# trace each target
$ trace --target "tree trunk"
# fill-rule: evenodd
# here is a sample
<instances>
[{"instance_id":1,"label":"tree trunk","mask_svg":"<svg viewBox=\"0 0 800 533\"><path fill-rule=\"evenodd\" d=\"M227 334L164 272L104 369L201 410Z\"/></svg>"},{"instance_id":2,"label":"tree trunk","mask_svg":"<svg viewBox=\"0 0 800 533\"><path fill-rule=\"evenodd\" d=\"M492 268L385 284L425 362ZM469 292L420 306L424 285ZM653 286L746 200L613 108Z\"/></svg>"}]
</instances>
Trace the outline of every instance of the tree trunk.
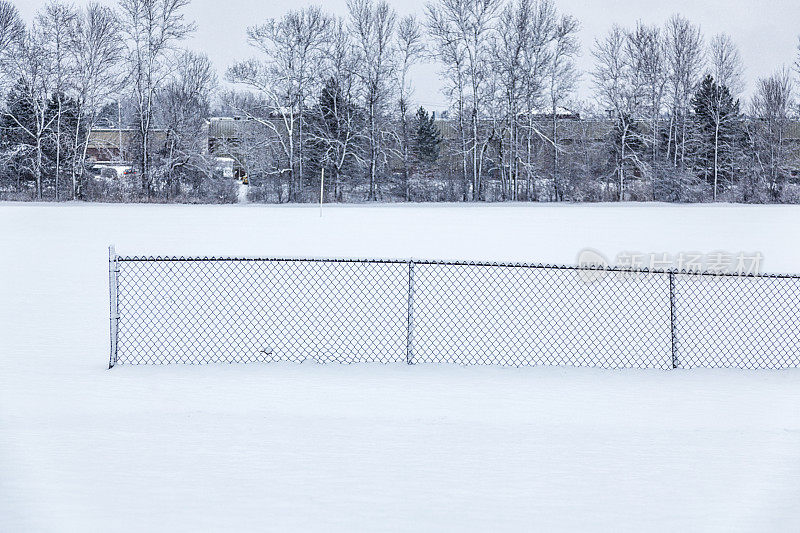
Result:
<instances>
[{"instance_id":1,"label":"tree trunk","mask_svg":"<svg viewBox=\"0 0 800 533\"><path fill-rule=\"evenodd\" d=\"M37 138L37 158L35 175L36 179L36 195L38 200L41 201L43 198L42 185L42 157L41 134Z\"/></svg>"},{"instance_id":2,"label":"tree trunk","mask_svg":"<svg viewBox=\"0 0 800 533\"><path fill-rule=\"evenodd\" d=\"M656 201L657 195L657 184L656 184L658 176L657 167L657 158L655 144L657 141L655 131L655 129L652 130L653 135L651 141L653 143L651 151L651 176L650 180L651 194L651 201Z\"/></svg>"},{"instance_id":3,"label":"tree trunk","mask_svg":"<svg viewBox=\"0 0 800 533\"><path fill-rule=\"evenodd\" d=\"M80 152L81 154L80 145L80 126L82 118L83 105L80 105L77 113L76 122L75 137L73 145L73 151L71 169L72 193L72 201L76 200L78 195L77 174L77 168L80 161Z\"/></svg>"},{"instance_id":4,"label":"tree trunk","mask_svg":"<svg viewBox=\"0 0 800 533\"><path fill-rule=\"evenodd\" d=\"M55 181L55 199L57 203L59 200L59 189L61 166L61 129L62 107L62 98L59 91L57 98L57 112L58 114L56 120L56 158Z\"/></svg>"},{"instance_id":5,"label":"tree trunk","mask_svg":"<svg viewBox=\"0 0 800 533\"><path fill-rule=\"evenodd\" d=\"M472 201L479 201L480 192L479 194L480 181L478 159L479 159L478 148L478 126L477 107L473 106L472 119L472 152L473 174L473 180Z\"/></svg>"},{"instance_id":6,"label":"tree trunk","mask_svg":"<svg viewBox=\"0 0 800 533\"><path fill-rule=\"evenodd\" d=\"M720 127L719 120L717 120L715 126L714 153L714 163L713 174L714 180L713 189L713 198L714 202L717 202L718 196L718 170L719 162L718 164L719 146L719 131Z\"/></svg>"},{"instance_id":7,"label":"tree trunk","mask_svg":"<svg viewBox=\"0 0 800 533\"><path fill-rule=\"evenodd\" d=\"M403 101L400 106L401 120L402 155L403 165L403 174L405 189L405 201L409 203L411 198L410 189L410 177L408 157L408 139L406 113L407 113L405 101Z\"/></svg>"},{"instance_id":8,"label":"tree trunk","mask_svg":"<svg viewBox=\"0 0 800 533\"><path fill-rule=\"evenodd\" d=\"M627 124L623 128L621 147L621 158L619 166L619 201L622 202L624 201L624 169L626 154L627 130Z\"/></svg>"},{"instance_id":9,"label":"tree trunk","mask_svg":"<svg viewBox=\"0 0 800 533\"><path fill-rule=\"evenodd\" d=\"M369 161L369 180L368 201L376 201L377 199L375 182L377 170L376 166L377 162L377 140L376 113L374 100L369 103L369 150L370 154Z\"/></svg>"},{"instance_id":10,"label":"tree trunk","mask_svg":"<svg viewBox=\"0 0 800 533\"><path fill-rule=\"evenodd\" d=\"M298 194L301 195L303 186L303 160L304 152L303 129L303 124L302 91L301 94L298 113L298 148L299 152L298 159L298 171L297 182Z\"/></svg>"},{"instance_id":11,"label":"tree trunk","mask_svg":"<svg viewBox=\"0 0 800 533\"><path fill-rule=\"evenodd\" d=\"M79 196L83 196L83 187L84 171L86 164L89 140L93 129L91 122L87 128L85 139L83 145L80 159L79 164L78 185L79 189L78 190Z\"/></svg>"},{"instance_id":12,"label":"tree trunk","mask_svg":"<svg viewBox=\"0 0 800 533\"><path fill-rule=\"evenodd\" d=\"M142 132L142 154L141 158L142 176L142 186L143 190L142 192L148 200L151 196L152 188L150 182L149 170L147 162L149 156L148 152L149 136L148 128L144 128Z\"/></svg>"},{"instance_id":13,"label":"tree trunk","mask_svg":"<svg viewBox=\"0 0 800 533\"><path fill-rule=\"evenodd\" d=\"M553 158L553 173L554 195L554 200L559 203L561 194L559 184L559 177L558 170L559 160L557 136L557 127L556 106L554 105L552 109L553 114L552 121L552 126Z\"/></svg>"}]
</instances>

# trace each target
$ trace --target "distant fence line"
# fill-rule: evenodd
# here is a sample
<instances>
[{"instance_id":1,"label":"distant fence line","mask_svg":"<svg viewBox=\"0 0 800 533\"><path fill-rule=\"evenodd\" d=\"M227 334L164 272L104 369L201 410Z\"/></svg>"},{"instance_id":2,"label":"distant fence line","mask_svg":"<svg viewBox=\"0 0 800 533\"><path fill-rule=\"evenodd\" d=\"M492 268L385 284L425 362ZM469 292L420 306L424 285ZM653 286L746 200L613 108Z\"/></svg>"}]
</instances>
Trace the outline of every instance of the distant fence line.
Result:
<instances>
[{"instance_id":1,"label":"distant fence line","mask_svg":"<svg viewBox=\"0 0 800 533\"><path fill-rule=\"evenodd\" d=\"M116 255L112 246L109 256L111 348L109 368L119 364L166 364L245 363L312 360L321 363L443 363L516 366L547 365L613 368L716 368L776 369L800 367L800 275L747 275L500 263L361 259L288 259L124 257Z\"/></svg>"}]
</instances>

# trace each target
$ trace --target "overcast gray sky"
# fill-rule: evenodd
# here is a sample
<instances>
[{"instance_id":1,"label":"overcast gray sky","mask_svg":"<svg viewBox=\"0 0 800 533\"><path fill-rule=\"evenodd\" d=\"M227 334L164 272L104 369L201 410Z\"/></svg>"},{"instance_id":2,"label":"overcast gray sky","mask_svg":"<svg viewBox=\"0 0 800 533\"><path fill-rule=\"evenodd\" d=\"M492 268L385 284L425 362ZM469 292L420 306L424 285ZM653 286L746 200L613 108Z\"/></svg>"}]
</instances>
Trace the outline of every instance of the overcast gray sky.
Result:
<instances>
[{"instance_id":1,"label":"overcast gray sky","mask_svg":"<svg viewBox=\"0 0 800 533\"><path fill-rule=\"evenodd\" d=\"M656 1L634 0L601 1L583 0L555 0L560 12L575 15L582 23L581 39L583 50L579 65L584 72L592 68L590 49L595 39L607 32L614 22L629 27L639 20L649 23L661 23L674 13L681 13L701 26L707 39L719 32L729 33L740 47L745 66L749 93L758 78L769 74L784 65L790 66L795 58L800 27L800 0L772 0L761 2L754 0L672 0ZM198 26L198 30L187 46L205 51L218 67L221 77L227 66L237 59L254 55L246 42L245 27L280 15L287 10L310 4L322 4L327 11L345 15L345 0L329 0L322 2L308 2L301 0L193 0L190 11ZM413 71L416 103L435 109L446 107L435 65L422 65ZM390 2L400 15L415 13L423 15L425 0L396 0ZM30 20L44 0L13 0L26 19ZM584 75L578 96L585 98L590 96L588 75ZM76 0L76 4L86 4L86 0ZM112 0L102 1L112 5Z\"/></svg>"}]
</instances>

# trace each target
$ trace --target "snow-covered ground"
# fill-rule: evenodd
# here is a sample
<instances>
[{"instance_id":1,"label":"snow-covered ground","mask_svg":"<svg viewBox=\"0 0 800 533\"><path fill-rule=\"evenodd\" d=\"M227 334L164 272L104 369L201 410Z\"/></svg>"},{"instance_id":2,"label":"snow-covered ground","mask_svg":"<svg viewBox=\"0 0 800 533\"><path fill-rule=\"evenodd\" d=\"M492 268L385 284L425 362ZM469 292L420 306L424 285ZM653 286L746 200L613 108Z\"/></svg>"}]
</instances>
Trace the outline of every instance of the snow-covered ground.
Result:
<instances>
[{"instance_id":1,"label":"snow-covered ground","mask_svg":"<svg viewBox=\"0 0 800 533\"><path fill-rule=\"evenodd\" d=\"M584 369L377 365L336 366L288 365L121 367L106 371L108 339L107 244L114 243L121 254L390 257L573 263L580 249L592 247L613 258L618 252L757 251L764 253L766 271L800 272L800 208L787 206L563 205L326 207L322 220L317 207L213 206L31 205L0 203L0 531L300 530L341 531L541 530L598 531L798 531L800 521L800 371L610 371Z\"/></svg>"}]
</instances>

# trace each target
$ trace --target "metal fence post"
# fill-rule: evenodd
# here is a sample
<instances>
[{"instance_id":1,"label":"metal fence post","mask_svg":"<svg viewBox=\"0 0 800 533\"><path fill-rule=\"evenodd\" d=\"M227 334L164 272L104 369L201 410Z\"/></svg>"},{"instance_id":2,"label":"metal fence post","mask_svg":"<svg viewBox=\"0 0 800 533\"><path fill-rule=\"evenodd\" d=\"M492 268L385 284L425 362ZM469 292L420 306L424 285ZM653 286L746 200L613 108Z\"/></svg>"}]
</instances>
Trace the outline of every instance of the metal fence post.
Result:
<instances>
[{"instance_id":1,"label":"metal fence post","mask_svg":"<svg viewBox=\"0 0 800 533\"><path fill-rule=\"evenodd\" d=\"M671 343L672 368L677 370L678 366L677 364L676 345L675 320L675 301L674 278L674 271L669 271L669 286L670 308Z\"/></svg>"},{"instance_id":2,"label":"metal fence post","mask_svg":"<svg viewBox=\"0 0 800 533\"><path fill-rule=\"evenodd\" d=\"M408 365L413 365L413 323L414 317L413 313L414 289L414 268L415 264L412 258L408 262L408 297L407 320L407 332L406 361Z\"/></svg>"},{"instance_id":3,"label":"metal fence post","mask_svg":"<svg viewBox=\"0 0 800 533\"><path fill-rule=\"evenodd\" d=\"M110 346L109 369L115 366L117 359L117 341L119 314L118 311L118 276L119 270L117 257L114 246L112 244L109 248L109 286L110 308Z\"/></svg>"}]
</instances>

